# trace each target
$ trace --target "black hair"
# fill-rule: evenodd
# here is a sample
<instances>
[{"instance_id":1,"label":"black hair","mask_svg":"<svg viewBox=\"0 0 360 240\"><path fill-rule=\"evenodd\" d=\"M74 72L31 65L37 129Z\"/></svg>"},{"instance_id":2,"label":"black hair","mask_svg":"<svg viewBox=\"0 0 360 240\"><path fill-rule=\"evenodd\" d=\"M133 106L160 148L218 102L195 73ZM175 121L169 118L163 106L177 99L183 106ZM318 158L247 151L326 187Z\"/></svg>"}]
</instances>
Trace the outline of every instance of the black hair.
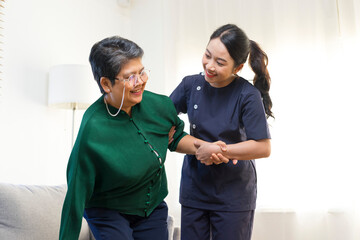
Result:
<instances>
[{"instance_id":1,"label":"black hair","mask_svg":"<svg viewBox=\"0 0 360 240\"><path fill-rule=\"evenodd\" d=\"M244 63L245 63L249 55L249 64L251 68L255 74L253 81L254 86L260 91L262 98L265 111L267 117L274 117L271 110L272 106L272 102L269 93L270 88L271 80L269 73L267 69L268 62L268 58L266 54L255 41L250 40L242 29L233 24L227 24L222 26L215 30L213 34L211 35L210 40L217 38L224 44L235 63L235 68Z\"/></svg>"},{"instance_id":2,"label":"black hair","mask_svg":"<svg viewBox=\"0 0 360 240\"><path fill-rule=\"evenodd\" d=\"M104 39L94 44L91 50L89 58L94 78L98 85L102 94L104 91L100 83L101 77L107 77L114 85L116 76L118 75L122 68L129 60L142 57L144 52L137 44L127 39L117 36L113 36Z\"/></svg>"}]
</instances>

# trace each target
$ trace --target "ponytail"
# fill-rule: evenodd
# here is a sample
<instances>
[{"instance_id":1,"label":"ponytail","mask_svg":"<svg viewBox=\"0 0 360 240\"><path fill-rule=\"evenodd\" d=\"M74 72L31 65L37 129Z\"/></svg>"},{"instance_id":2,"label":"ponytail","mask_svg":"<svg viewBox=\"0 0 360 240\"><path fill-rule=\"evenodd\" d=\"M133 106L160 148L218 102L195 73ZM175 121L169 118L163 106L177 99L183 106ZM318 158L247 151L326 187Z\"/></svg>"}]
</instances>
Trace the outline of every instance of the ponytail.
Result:
<instances>
[{"instance_id":1,"label":"ponytail","mask_svg":"<svg viewBox=\"0 0 360 240\"><path fill-rule=\"evenodd\" d=\"M220 27L211 35L210 40L217 38L219 38L223 44L224 44L235 63L235 66L245 63L249 54L249 64L255 74L253 82L255 87L260 91L263 102L265 113L267 118L272 117L274 118L273 114L271 110L272 106L272 102L269 93L270 86L271 80L267 69L268 59L266 54L259 46L255 41L250 40L242 29L233 24L227 24Z\"/></svg>"},{"instance_id":2,"label":"ponytail","mask_svg":"<svg viewBox=\"0 0 360 240\"><path fill-rule=\"evenodd\" d=\"M249 64L251 68L255 74L253 81L254 86L260 91L267 118L272 117L274 118L273 114L271 110L272 106L272 101L269 94L271 79L269 73L267 69L268 62L268 58L266 54L259 46L255 41L250 40L250 45Z\"/></svg>"}]
</instances>

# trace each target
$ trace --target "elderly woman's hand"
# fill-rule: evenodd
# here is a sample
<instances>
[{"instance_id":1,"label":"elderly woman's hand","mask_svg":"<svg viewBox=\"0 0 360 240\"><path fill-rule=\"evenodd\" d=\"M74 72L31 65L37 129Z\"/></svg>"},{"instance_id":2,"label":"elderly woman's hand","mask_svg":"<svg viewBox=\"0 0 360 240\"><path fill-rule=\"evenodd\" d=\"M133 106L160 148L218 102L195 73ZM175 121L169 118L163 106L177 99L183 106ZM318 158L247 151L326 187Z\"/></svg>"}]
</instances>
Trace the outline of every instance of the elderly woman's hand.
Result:
<instances>
[{"instance_id":1,"label":"elderly woman's hand","mask_svg":"<svg viewBox=\"0 0 360 240\"><path fill-rule=\"evenodd\" d=\"M177 126L172 126L169 132L169 137L168 144L169 146L174 139L173 138L173 137L176 131L175 128Z\"/></svg>"},{"instance_id":2,"label":"elderly woman's hand","mask_svg":"<svg viewBox=\"0 0 360 240\"><path fill-rule=\"evenodd\" d=\"M196 142L194 144L197 149L196 154L195 154L197 159L202 163L206 165L218 164L222 163L226 163L230 160L221 154L222 153L226 151L226 145L225 143L221 141L216 141L218 142L210 143L206 142L202 143Z\"/></svg>"}]
</instances>

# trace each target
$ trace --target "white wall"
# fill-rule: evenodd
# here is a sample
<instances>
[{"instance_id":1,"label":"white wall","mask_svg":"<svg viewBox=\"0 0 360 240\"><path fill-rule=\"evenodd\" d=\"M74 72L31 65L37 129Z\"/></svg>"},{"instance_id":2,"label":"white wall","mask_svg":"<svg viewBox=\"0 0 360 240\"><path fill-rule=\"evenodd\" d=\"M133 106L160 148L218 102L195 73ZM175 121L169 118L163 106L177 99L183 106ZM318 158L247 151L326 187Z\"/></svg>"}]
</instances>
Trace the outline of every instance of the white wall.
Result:
<instances>
[{"instance_id":1,"label":"white wall","mask_svg":"<svg viewBox=\"0 0 360 240\"><path fill-rule=\"evenodd\" d=\"M88 59L91 46L96 42L106 37L117 35L131 39L140 45L145 51L143 62L147 68L151 69L151 80L147 85L147 89L160 93L167 94L164 73L161 68L164 64L162 18L162 1L154 1L150 3L144 0L132 1L131 6L120 6L116 0L33 0L29 1L14 0L6 2L4 12L3 49L2 86L0 100L0 182L5 182L25 184L66 184L66 166L71 149L72 111L47 107L47 97L48 74L50 67L59 64L84 64L89 66ZM178 205L170 208L170 213L179 216L178 195L178 189L182 156L175 153L169 153L169 159L176 159L167 163L170 193L167 199L169 206ZM75 133L76 133L84 111L78 109L75 114ZM97 88L96 82L89 79L89 83ZM149 7L155 9L150 12ZM150 18L149 22L143 21ZM172 85L176 84L175 80Z\"/></svg>"},{"instance_id":2,"label":"white wall","mask_svg":"<svg viewBox=\"0 0 360 240\"><path fill-rule=\"evenodd\" d=\"M135 41L145 50L144 65L153 71L147 89L169 95L183 76L201 71L201 56L210 35L215 28L227 22L236 23L248 33L249 37L259 42L269 55L269 68L273 81L270 92L273 99L276 120L271 122L272 144L273 150L270 158L257 161L259 193L254 239L301 240L305 239L358 239L360 234L353 223L360 223L358 181L359 157L358 150L360 133L358 103L359 76L357 59L360 53L360 0L297 0L287 1L269 0L265 1L225 0L131 0L131 8L121 8L115 0L13 0L5 2L2 90L0 98L0 182L35 184L65 184L65 170L71 147L71 111L54 109L47 107L47 75L50 67L57 64L72 63L88 64L88 56L91 46L97 41L112 35L121 35ZM178 189L182 156L175 153L168 153L167 166L170 193L167 200L171 214L179 218ZM82 112L77 111L76 124L80 124ZM240 74L252 76L246 69ZM341 232L349 233L345 238L341 238Z\"/></svg>"},{"instance_id":3,"label":"white wall","mask_svg":"<svg viewBox=\"0 0 360 240\"><path fill-rule=\"evenodd\" d=\"M35 0L27 1L15 0L5 2L3 50L3 93L0 102L0 182L39 184L58 184L65 183L65 172L67 160L71 149L71 132L72 112L68 110L51 109L47 105L47 88L48 72L51 66L59 64L85 64L90 66L88 62L88 57L91 47L95 42L112 35L122 35L129 38L131 26L128 10L120 8L114 0L103 1L91 0ZM83 111L77 111L76 116L76 125L80 123ZM89 83L96 87L96 82L89 78Z\"/></svg>"}]
</instances>

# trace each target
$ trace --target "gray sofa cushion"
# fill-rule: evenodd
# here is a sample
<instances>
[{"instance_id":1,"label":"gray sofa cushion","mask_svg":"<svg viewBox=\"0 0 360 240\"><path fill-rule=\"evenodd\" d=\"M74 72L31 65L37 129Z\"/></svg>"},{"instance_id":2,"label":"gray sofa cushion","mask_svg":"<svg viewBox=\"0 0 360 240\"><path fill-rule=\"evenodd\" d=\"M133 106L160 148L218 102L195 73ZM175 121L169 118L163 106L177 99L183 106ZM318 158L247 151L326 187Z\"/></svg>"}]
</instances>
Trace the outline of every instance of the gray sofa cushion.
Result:
<instances>
[{"instance_id":1,"label":"gray sofa cushion","mask_svg":"<svg viewBox=\"0 0 360 240\"><path fill-rule=\"evenodd\" d=\"M61 211L66 192L66 185L55 186L33 185L20 185L4 183L0 183L0 240L47 240L58 239L61 216ZM174 218L169 215L168 220L169 240L180 240L180 232L178 228L174 228ZM94 240L85 218L83 220L79 240Z\"/></svg>"},{"instance_id":2,"label":"gray sofa cushion","mask_svg":"<svg viewBox=\"0 0 360 240\"><path fill-rule=\"evenodd\" d=\"M66 185L56 186L17 185L4 183L0 183L0 239L13 240L45 240L58 239L59 230L62 206L66 192ZM84 240L92 239L86 220L83 219L83 224L79 239Z\"/></svg>"}]
</instances>

